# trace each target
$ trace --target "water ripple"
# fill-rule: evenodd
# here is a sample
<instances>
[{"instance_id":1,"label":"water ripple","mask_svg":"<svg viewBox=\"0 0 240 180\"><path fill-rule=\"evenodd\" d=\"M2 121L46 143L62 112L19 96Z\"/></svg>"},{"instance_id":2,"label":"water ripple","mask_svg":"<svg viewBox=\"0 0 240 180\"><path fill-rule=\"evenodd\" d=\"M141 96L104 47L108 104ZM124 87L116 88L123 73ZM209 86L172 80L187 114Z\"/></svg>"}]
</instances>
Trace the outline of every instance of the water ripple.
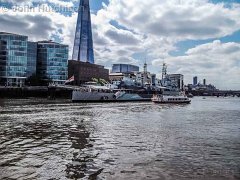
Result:
<instances>
[{"instance_id":1,"label":"water ripple","mask_svg":"<svg viewBox=\"0 0 240 180\"><path fill-rule=\"evenodd\" d=\"M238 98L226 99L211 98L204 100L196 97L190 105L161 105L150 103L121 103L99 104L73 104L68 101L61 100L55 101L48 101L41 99L11 100L0 100L0 179L120 179L160 179L165 180L205 179L231 179L240 179L240 120L240 102Z\"/></svg>"}]
</instances>

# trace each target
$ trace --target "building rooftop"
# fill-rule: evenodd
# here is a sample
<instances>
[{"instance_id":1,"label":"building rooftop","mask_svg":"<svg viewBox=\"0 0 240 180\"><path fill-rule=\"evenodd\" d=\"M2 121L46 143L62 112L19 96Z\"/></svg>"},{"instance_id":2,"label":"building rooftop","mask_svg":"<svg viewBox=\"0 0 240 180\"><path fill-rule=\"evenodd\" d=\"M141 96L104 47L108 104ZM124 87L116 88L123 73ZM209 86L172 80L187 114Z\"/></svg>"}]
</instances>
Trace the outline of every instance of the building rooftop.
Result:
<instances>
[{"instance_id":1,"label":"building rooftop","mask_svg":"<svg viewBox=\"0 0 240 180\"><path fill-rule=\"evenodd\" d=\"M183 74L167 74L170 76L183 76Z\"/></svg>"},{"instance_id":2,"label":"building rooftop","mask_svg":"<svg viewBox=\"0 0 240 180\"><path fill-rule=\"evenodd\" d=\"M140 66L130 64L120 63L115 63L117 64L113 64L113 66L120 65L124 65L131 66L138 67Z\"/></svg>"},{"instance_id":3,"label":"building rooftop","mask_svg":"<svg viewBox=\"0 0 240 180\"><path fill-rule=\"evenodd\" d=\"M75 60L69 59L68 62L75 65L81 65L87 67L94 67L103 68L101 69L106 68L104 66L96 64L91 64L93 63L86 62Z\"/></svg>"},{"instance_id":4,"label":"building rooftop","mask_svg":"<svg viewBox=\"0 0 240 180\"><path fill-rule=\"evenodd\" d=\"M123 73L111 73L108 75L113 76L121 76L125 74Z\"/></svg>"},{"instance_id":5,"label":"building rooftop","mask_svg":"<svg viewBox=\"0 0 240 180\"><path fill-rule=\"evenodd\" d=\"M28 36L17 34L6 32L0 32L0 35L8 35L21 36L27 37Z\"/></svg>"},{"instance_id":6,"label":"building rooftop","mask_svg":"<svg viewBox=\"0 0 240 180\"><path fill-rule=\"evenodd\" d=\"M68 46L68 45L57 43L59 42L55 42L51 40L42 40L44 41L39 41L36 43L41 44L52 44L57 45Z\"/></svg>"}]
</instances>

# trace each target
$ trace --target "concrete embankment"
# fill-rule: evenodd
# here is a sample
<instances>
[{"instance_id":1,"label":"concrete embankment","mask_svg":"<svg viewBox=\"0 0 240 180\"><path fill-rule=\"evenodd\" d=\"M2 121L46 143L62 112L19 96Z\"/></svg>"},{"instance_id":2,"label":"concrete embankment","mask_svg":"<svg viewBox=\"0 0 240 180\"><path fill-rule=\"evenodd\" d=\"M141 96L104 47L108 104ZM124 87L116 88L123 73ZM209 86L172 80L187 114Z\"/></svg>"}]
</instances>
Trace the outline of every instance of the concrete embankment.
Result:
<instances>
[{"instance_id":1,"label":"concrete embankment","mask_svg":"<svg viewBox=\"0 0 240 180\"><path fill-rule=\"evenodd\" d=\"M52 87L50 88L46 86L43 86L39 87L0 87L0 98L26 98L30 97L43 98L49 98L53 99L60 98L70 99L71 98L72 90L56 88Z\"/></svg>"}]
</instances>

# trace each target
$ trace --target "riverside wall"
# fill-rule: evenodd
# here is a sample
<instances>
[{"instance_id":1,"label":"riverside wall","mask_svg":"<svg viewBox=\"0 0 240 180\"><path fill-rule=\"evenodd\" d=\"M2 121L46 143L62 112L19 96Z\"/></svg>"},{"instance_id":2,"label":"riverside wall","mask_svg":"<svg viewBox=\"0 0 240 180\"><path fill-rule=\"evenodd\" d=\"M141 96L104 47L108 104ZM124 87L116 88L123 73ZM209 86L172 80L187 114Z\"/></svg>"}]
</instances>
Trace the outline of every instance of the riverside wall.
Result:
<instances>
[{"instance_id":1,"label":"riverside wall","mask_svg":"<svg viewBox=\"0 0 240 180\"><path fill-rule=\"evenodd\" d=\"M0 87L0 98L28 98L32 97L41 98L47 98L54 99L58 98L67 99L71 99L72 90L55 88L51 87L51 88L46 86L43 86L39 87Z\"/></svg>"}]
</instances>

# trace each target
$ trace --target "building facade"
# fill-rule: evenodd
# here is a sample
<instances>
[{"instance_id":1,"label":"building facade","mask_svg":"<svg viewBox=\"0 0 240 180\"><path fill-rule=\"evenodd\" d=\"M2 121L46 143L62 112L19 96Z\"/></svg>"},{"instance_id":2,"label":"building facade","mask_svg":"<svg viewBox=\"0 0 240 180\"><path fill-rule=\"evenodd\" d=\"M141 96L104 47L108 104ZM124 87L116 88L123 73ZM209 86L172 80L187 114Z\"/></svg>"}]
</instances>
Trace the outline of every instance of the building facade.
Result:
<instances>
[{"instance_id":1,"label":"building facade","mask_svg":"<svg viewBox=\"0 0 240 180\"><path fill-rule=\"evenodd\" d=\"M0 32L1 49L0 56L0 83L1 85L10 86L20 86L24 85L26 79L27 67L27 44L28 38L29 37L20 35L2 32Z\"/></svg>"},{"instance_id":2,"label":"building facade","mask_svg":"<svg viewBox=\"0 0 240 180\"><path fill-rule=\"evenodd\" d=\"M65 45L50 41L39 41L37 47L38 47L37 60L37 73L40 78L44 80L49 81L56 84L64 84L68 77L68 51L69 49L67 45Z\"/></svg>"},{"instance_id":3,"label":"building facade","mask_svg":"<svg viewBox=\"0 0 240 180\"><path fill-rule=\"evenodd\" d=\"M175 86L172 88L175 88L180 91L182 91L184 88L184 76L181 74L169 74L168 73L167 78L171 83L172 86Z\"/></svg>"},{"instance_id":4,"label":"building facade","mask_svg":"<svg viewBox=\"0 0 240 180\"><path fill-rule=\"evenodd\" d=\"M35 74L36 75L37 58L37 43L35 42L28 42L27 45L27 59L28 57L27 64L27 72L26 76L29 77Z\"/></svg>"},{"instance_id":5,"label":"building facade","mask_svg":"<svg viewBox=\"0 0 240 180\"><path fill-rule=\"evenodd\" d=\"M128 64L113 64L112 69L112 73L128 73L135 72L139 72L139 67L137 66L132 65Z\"/></svg>"},{"instance_id":6,"label":"building facade","mask_svg":"<svg viewBox=\"0 0 240 180\"><path fill-rule=\"evenodd\" d=\"M92 36L91 17L89 4L89 0L80 0L78 15L77 23L76 28L74 44L73 51L72 60L80 61L89 63L94 64L94 58L93 43Z\"/></svg>"},{"instance_id":7,"label":"building facade","mask_svg":"<svg viewBox=\"0 0 240 180\"><path fill-rule=\"evenodd\" d=\"M109 70L104 68L104 67L99 65L78 61L73 60L69 60L68 69L69 74L69 78L73 76L74 76L75 81L72 83L75 85L80 85L86 82L92 81L93 79L94 78L99 79L103 79L107 81L109 80Z\"/></svg>"},{"instance_id":8,"label":"building facade","mask_svg":"<svg viewBox=\"0 0 240 180\"><path fill-rule=\"evenodd\" d=\"M198 77L196 76L194 77L193 78L193 85L197 85L198 83Z\"/></svg>"},{"instance_id":9,"label":"building facade","mask_svg":"<svg viewBox=\"0 0 240 180\"><path fill-rule=\"evenodd\" d=\"M110 73L109 76L110 81L114 84L116 83L114 82L124 82L125 85L130 86L136 86L140 87L151 86L159 85L159 81L156 77L156 74L152 74L149 72L146 73L142 72L133 72L131 73Z\"/></svg>"},{"instance_id":10,"label":"building facade","mask_svg":"<svg viewBox=\"0 0 240 180\"><path fill-rule=\"evenodd\" d=\"M206 79L203 79L203 85L206 86Z\"/></svg>"},{"instance_id":11,"label":"building facade","mask_svg":"<svg viewBox=\"0 0 240 180\"><path fill-rule=\"evenodd\" d=\"M156 74L152 74L149 72L139 72L135 73L136 78L136 82L138 86L144 86L148 85L152 86L156 85Z\"/></svg>"}]
</instances>

